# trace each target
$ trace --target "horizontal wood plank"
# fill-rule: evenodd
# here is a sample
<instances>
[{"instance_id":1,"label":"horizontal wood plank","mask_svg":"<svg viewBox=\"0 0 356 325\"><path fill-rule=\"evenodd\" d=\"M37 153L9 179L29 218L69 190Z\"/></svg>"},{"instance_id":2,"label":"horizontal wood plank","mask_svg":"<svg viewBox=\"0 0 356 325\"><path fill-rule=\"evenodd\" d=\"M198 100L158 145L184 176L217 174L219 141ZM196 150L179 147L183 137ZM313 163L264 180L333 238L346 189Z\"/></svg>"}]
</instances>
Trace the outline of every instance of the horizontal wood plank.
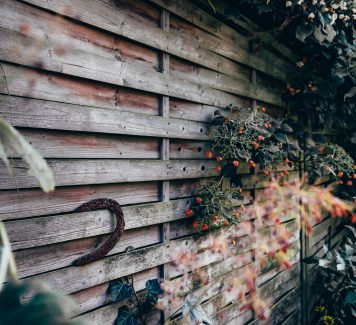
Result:
<instances>
[{"instance_id":1,"label":"horizontal wood plank","mask_svg":"<svg viewBox=\"0 0 356 325\"><path fill-rule=\"evenodd\" d=\"M53 0L49 2L42 0L24 0L27 2L75 19L111 32L168 53L202 65L214 70L230 75L233 70L229 61L211 51L196 47L192 44L190 39L158 28L153 28L147 25L138 31L137 28L138 22L134 19L117 10L111 1L104 0L99 3L92 0L88 1L78 0L74 3L68 0L63 1ZM265 64L261 58L251 56L247 49L239 48L239 51L235 54L240 62L263 72L285 80L286 76L282 75L284 71L275 71L272 65Z\"/></svg>"},{"instance_id":2,"label":"horizontal wood plank","mask_svg":"<svg viewBox=\"0 0 356 325\"><path fill-rule=\"evenodd\" d=\"M5 224L13 250L16 250L45 245L83 238L106 234L112 232L115 227L115 219L108 210L97 210L99 211L77 213L19 220L6 222ZM174 220L184 218L184 211L189 205L191 201L186 199L173 201L152 203L123 207L125 223L125 230L144 227Z\"/></svg>"},{"instance_id":3,"label":"horizontal wood plank","mask_svg":"<svg viewBox=\"0 0 356 325\"><path fill-rule=\"evenodd\" d=\"M108 234L94 237L83 238L73 241L68 241L44 246L29 248L22 250L14 251L15 258L18 272L18 277L23 278L70 266L73 261L81 256L94 250L104 242L108 238ZM124 252L130 246L136 249L146 246L157 244L160 242L159 225L155 225L137 229L126 230L115 247L106 255L109 256Z\"/></svg>"},{"instance_id":4,"label":"horizontal wood plank","mask_svg":"<svg viewBox=\"0 0 356 325\"><path fill-rule=\"evenodd\" d=\"M218 176L219 172L215 168L217 164L212 161L176 160L169 161L149 160L106 160L98 159L55 160L51 159L47 161L55 177L56 186L120 183L161 180L181 179ZM35 178L27 174L27 166L21 161L14 160L13 169L15 177L8 173L8 169L0 161L0 178L3 180L0 184L0 189L33 188L38 186Z\"/></svg>"},{"instance_id":5,"label":"horizontal wood plank","mask_svg":"<svg viewBox=\"0 0 356 325\"><path fill-rule=\"evenodd\" d=\"M0 117L4 118L12 122L13 125L20 127L29 127L34 128L92 132L129 135L155 137L197 139L210 139L208 133L209 125L206 123L135 113L101 108L94 108L89 106L77 105L17 97L12 96L10 99L11 107L9 107L9 100L6 96L0 95L0 104L2 108L0 112Z\"/></svg>"}]
</instances>

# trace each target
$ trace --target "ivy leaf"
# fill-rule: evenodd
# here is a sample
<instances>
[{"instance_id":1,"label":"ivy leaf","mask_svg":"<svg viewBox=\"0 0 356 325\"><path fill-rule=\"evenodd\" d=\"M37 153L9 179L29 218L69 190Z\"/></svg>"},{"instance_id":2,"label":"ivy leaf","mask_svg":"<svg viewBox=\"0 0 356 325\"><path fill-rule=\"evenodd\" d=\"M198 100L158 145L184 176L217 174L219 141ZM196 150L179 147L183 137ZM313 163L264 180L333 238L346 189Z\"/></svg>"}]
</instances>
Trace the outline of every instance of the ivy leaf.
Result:
<instances>
[{"instance_id":1,"label":"ivy leaf","mask_svg":"<svg viewBox=\"0 0 356 325\"><path fill-rule=\"evenodd\" d=\"M132 286L129 284L123 283L122 279L118 279L110 282L110 288L109 286L111 297L113 302L118 302L127 299L131 298L134 293Z\"/></svg>"},{"instance_id":2,"label":"ivy leaf","mask_svg":"<svg viewBox=\"0 0 356 325\"><path fill-rule=\"evenodd\" d=\"M344 99L349 98L350 98L356 95L356 86L354 87L353 87L344 95Z\"/></svg>"},{"instance_id":3,"label":"ivy leaf","mask_svg":"<svg viewBox=\"0 0 356 325\"><path fill-rule=\"evenodd\" d=\"M355 304L356 302L356 292L354 292L348 291L346 294L345 300L345 304Z\"/></svg>"},{"instance_id":4,"label":"ivy leaf","mask_svg":"<svg viewBox=\"0 0 356 325\"><path fill-rule=\"evenodd\" d=\"M4 160L5 164L9 166L7 156L15 153L22 157L29 167L28 174L35 177L38 180L39 184L43 191L48 192L54 190L55 184L54 176L46 162L42 157L24 138L18 131L4 120L0 118L0 159Z\"/></svg>"},{"instance_id":5,"label":"ivy leaf","mask_svg":"<svg viewBox=\"0 0 356 325\"><path fill-rule=\"evenodd\" d=\"M116 325L136 325L138 324L137 319L130 311L128 307L127 306L123 306L125 307L120 308L118 312L118 316L116 321Z\"/></svg>"},{"instance_id":6,"label":"ivy leaf","mask_svg":"<svg viewBox=\"0 0 356 325\"><path fill-rule=\"evenodd\" d=\"M296 38L300 41L304 43L306 38L312 34L314 29L312 25L310 24L300 24L296 29Z\"/></svg>"},{"instance_id":7,"label":"ivy leaf","mask_svg":"<svg viewBox=\"0 0 356 325\"><path fill-rule=\"evenodd\" d=\"M286 135L281 133L276 133L275 135L274 133L274 138L275 136L276 140L282 143L287 143L288 141L288 139Z\"/></svg>"},{"instance_id":8,"label":"ivy leaf","mask_svg":"<svg viewBox=\"0 0 356 325\"><path fill-rule=\"evenodd\" d=\"M159 295L163 294L163 291L157 278L152 280L148 280L145 285L145 286L147 290L146 294L146 298L155 304L157 302Z\"/></svg>"},{"instance_id":9,"label":"ivy leaf","mask_svg":"<svg viewBox=\"0 0 356 325\"><path fill-rule=\"evenodd\" d=\"M289 139L288 138L288 143L290 146L290 150L295 151L300 151L301 149L299 145L299 144L298 140L294 139L293 140Z\"/></svg>"},{"instance_id":10,"label":"ivy leaf","mask_svg":"<svg viewBox=\"0 0 356 325\"><path fill-rule=\"evenodd\" d=\"M291 133L293 132L293 130L291 126L284 122L283 124L282 122L281 129L286 132Z\"/></svg>"}]
</instances>

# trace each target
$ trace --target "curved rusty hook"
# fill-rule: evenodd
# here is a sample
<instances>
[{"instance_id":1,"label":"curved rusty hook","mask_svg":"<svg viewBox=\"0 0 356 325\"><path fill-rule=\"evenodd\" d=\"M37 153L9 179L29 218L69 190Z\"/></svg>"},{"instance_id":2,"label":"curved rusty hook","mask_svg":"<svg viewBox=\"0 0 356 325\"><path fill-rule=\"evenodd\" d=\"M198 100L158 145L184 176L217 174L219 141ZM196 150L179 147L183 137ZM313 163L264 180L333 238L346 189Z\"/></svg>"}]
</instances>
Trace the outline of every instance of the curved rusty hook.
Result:
<instances>
[{"instance_id":1,"label":"curved rusty hook","mask_svg":"<svg viewBox=\"0 0 356 325\"><path fill-rule=\"evenodd\" d=\"M121 206L117 201L111 199L103 198L101 199L95 199L83 204L73 211L76 212L83 212L99 210L103 209L107 209L114 213L116 217L116 225L115 229L111 235L98 249L77 259L73 263L73 265L78 266L84 265L95 261L108 254L115 246L120 239L123 233L125 225L124 217L123 212Z\"/></svg>"}]
</instances>

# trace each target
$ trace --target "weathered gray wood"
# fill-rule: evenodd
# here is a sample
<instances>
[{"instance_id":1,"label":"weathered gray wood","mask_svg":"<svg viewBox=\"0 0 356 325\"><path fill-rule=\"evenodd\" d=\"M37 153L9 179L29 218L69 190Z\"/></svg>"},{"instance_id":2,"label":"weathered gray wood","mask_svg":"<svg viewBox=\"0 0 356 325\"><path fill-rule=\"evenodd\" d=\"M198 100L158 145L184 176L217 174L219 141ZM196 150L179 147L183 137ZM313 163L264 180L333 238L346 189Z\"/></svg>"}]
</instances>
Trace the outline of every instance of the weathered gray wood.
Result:
<instances>
[{"instance_id":1,"label":"weathered gray wood","mask_svg":"<svg viewBox=\"0 0 356 325\"><path fill-rule=\"evenodd\" d=\"M11 95L52 101L57 102L112 109L122 111L126 111L151 115L159 115L159 96L153 93L149 93L135 90L128 88L118 87L114 85L99 83L91 80L75 78L62 74L56 74L42 70L36 70L26 67L2 62L7 81L7 87L6 86L4 82L0 82L0 92L7 95L7 89L8 88Z\"/></svg>"},{"instance_id":2,"label":"weathered gray wood","mask_svg":"<svg viewBox=\"0 0 356 325\"><path fill-rule=\"evenodd\" d=\"M249 82L249 78L245 76L244 70L238 77L233 77L213 71L207 69L181 60L173 59L171 61L171 75L183 80L185 80L196 83L219 90L243 96L254 98L258 98L262 101L282 107L285 107L285 102L281 99L281 94L284 90L283 88L277 89L271 88L267 83L261 82L254 84Z\"/></svg>"},{"instance_id":3,"label":"weathered gray wood","mask_svg":"<svg viewBox=\"0 0 356 325\"><path fill-rule=\"evenodd\" d=\"M251 310L245 311L246 312L241 312L241 307L239 304L235 304L233 303L219 311L219 312L215 314L213 320L218 323L216 324L237 325L242 325L250 322L253 317L253 314Z\"/></svg>"},{"instance_id":4,"label":"weathered gray wood","mask_svg":"<svg viewBox=\"0 0 356 325\"><path fill-rule=\"evenodd\" d=\"M215 169L217 162L209 161L202 162L192 160L170 161L148 160L103 160L99 159L91 160L86 160L78 159L76 160L48 160L48 163L51 168L54 175L57 186L80 185L114 183L178 179L206 177L216 176L220 173ZM27 174L27 166L21 161L14 161L14 170L16 177L16 183L13 176L9 174L4 164L0 162L0 177L2 181L0 184L0 189L30 188L37 187L37 181L34 177Z\"/></svg>"},{"instance_id":5,"label":"weathered gray wood","mask_svg":"<svg viewBox=\"0 0 356 325\"><path fill-rule=\"evenodd\" d=\"M124 205L158 201L159 199L159 191L157 182L146 182L142 183L130 183L98 185L67 187L62 187L58 188L53 192L45 194L39 189L21 189L19 194L16 190L1 191L0 200L0 213L2 220L9 220L39 216L72 212L76 208L82 204L93 199L102 198L110 198L115 200ZM173 196L177 199L177 194Z\"/></svg>"},{"instance_id":6,"label":"weathered gray wood","mask_svg":"<svg viewBox=\"0 0 356 325\"><path fill-rule=\"evenodd\" d=\"M279 301L273 306L272 305L270 318L266 321L258 321L251 323L254 324L271 324L271 322L278 323L276 324L280 323L289 315L295 310L300 308L299 296L300 294L300 289L299 287L294 289L289 292Z\"/></svg>"},{"instance_id":7,"label":"weathered gray wood","mask_svg":"<svg viewBox=\"0 0 356 325\"><path fill-rule=\"evenodd\" d=\"M106 234L113 231L115 227L115 220L108 210L103 210L92 212L86 212L35 218L5 222L5 224L12 246L13 250L17 250L27 248L46 245L66 241ZM143 227L184 218L184 211L190 203L190 200L183 199L174 201L166 202L151 203L133 206L123 207L123 211L125 218L125 230Z\"/></svg>"},{"instance_id":8,"label":"weathered gray wood","mask_svg":"<svg viewBox=\"0 0 356 325\"><path fill-rule=\"evenodd\" d=\"M230 254L234 256L232 256L225 258L220 254L214 254L207 252L198 252L199 245L199 241L195 248L194 252L202 256L207 257L202 260L194 264L191 271L197 271L199 268L202 271L206 271L212 281L216 278L228 273L235 269L237 269L251 262L252 259L250 250L251 248L251 242L248 236L243 236L237 239L238 242L235 247L230 247L231 251ZM171 278L179 284L179 279L177 277L182 275L182 271L179 267L172 267L170 274ZM184 288L181 292L188 293L194 287L193 284L191 288Z\"/></svg>"},{"instance_id":9,"label":"weathered gray wood","mask_svg":"<svg viewBox=\"0 0 356 325\"><path fill-rule=\"evenodd\" d=\"M138 32L137 28L138 22L117 10L109 0L104 0L99 3L92 0L88 1L78 0L74 3L68 0L63 1L52 0L50 3L43 0L26 0L26 2L38 5L42 7L64 15L98 27L133 40L180 57L185 59L224 73L230 75L233 70L228 60L209 51L194 46L189 38L174 34L172 31L167 32L158 28L153 28L147 25ZM266 64L261 59L253 58L248 54L247 49L240 49L238 59L244 64L252 66L257 69L272 75L277 78L283 78L285 81L285 76L281 76L281 71L275 71L272 65ZM64 6L67 10L63 11Z\"/></svg>"},{"instance_id":10,"label":"weathered gray wood","mask_svg":"<svg viewBox=\"0 0 356 325\"><path fill-rule=\"evenodd\" d=\"M51 284L52 288L56 289L65 294L67 294L86 289L112 280L155 267L162 264L170 262L172 259L170 246L173 244L166 244L162 243L148 247L139 249L126 253L109 256L92 263L85 266L79 267L72 266L56 270L30 277L30 279L35 279L40 281L44 281ZM193 249L197 245L192 237L175 241L176 248L185 247L187 242Z\"/></svg>"},{"instance_id":11,"label":"weathered gray wood","mask_svg":"<svg viewBox=\"0 0 356 325\"><path fill-rule=\"evenodd\" d=\"M102 108L95 108L87 106L76 105L16 97L10 97L11 107L8 104L8 98L4 95L0 95L0 103L1 107L0 116L8 120L12 120L13 125L21 127L31 127L62 130L94 132L129 135L159 137L163 137L195 139L209 139L208 132L208 124L204 123L177 119L166 117L154 116L128 112L124 112Z\"/></svg>"},{"instance_id":12,"label":"weathered gray wood","mask_svg":"<svg viewBox=\"0 0 356 325\"><path fill-rule=\"evenodd\" d=\"M282 325L293 325L300 324L301 320L301 308L297 308L295 311L284 320L283 321L281 324Z\"/></svg>"},{"instance_id":13,"label":"weathered gray wood","mask_svg":"<svg viewBox=\"0 0 356 325\"><path fill-rule=\"evenodd\" d=\"M224 296L221 292L221 288L225 281L226 277L242 277L247 268L251 266L249 263L251 260L251 254L248 254L241 257L240 263L236 264L236 268L234 265L229 265L229 259L219 263L212 264L202 269L202 271L211 272L210 284L209 288L197 285L190 282L181 290L182 296L178 297L171 307L174 313L178 312L183 305L185 295L191 292L196 296L200 298L207 303L201 304L209 316L213 315L217 312L211 304L216 297L221 305L218 309L222 308L232 302L231 297L222 297ZM180 279L178 278L172 281L177 286L181 286ZM172 324L182 324L182 317L180 317Z\"/></svg>"},{"instance_id":14,"label":"weathered gray wood","mask_svg":"<svg viewBox=\"0 0 356 325\"><path fill-rule=\"evenodd\" d=\"M116 86L122 86L157 93L168 96L173 96L194 101L216 106L225 107L235 100L235 96L225 92L197 84L174 76L170 74L162 74L137 62L133 63L118 61L113 53L109 58L99 53L92 53L87 49L80 49L88 46L86 42L72 39L68 39L64 43L57 39L55 35L51 35L48 44L46 41L46 47L36 48L34 58L30 58L25 54L27 49L26 44L27 42L35 43L39 40L31 36L23 36L17 32L2 28L0 28L0 37L5 40L0 43L0 59L10 62L33 67L37 67L39 61L45 70L56 72L115 85ZM64 54L59 56L55 54L56 48L65 48L70 46ZM82 51L83 55L72 55L77 51ZM93 69L93 66L99 66L104 68L98 70ZM14 47L16 52L22 54L14 56ZM82 56L88 56L85 60Z\"/></svg>"},{"instance_id":15,"label":"weathered gray wood","mask_svg":"<svg viewBox=\"0 0 356 325\"><path fill-rule=\"evenodd\" d=\"M112 303L109 288L109 283L105 283L100 285L84 290L71 294L71 297L75 300L78 305L78 307L73 316L84 313L108 304ZM154 268L137 273L133 274L133 284L137 293L145 289L145 284L147 280L153 279L157 279L159 276L158 268ZM102 324L102 322L96 322L92 324ZM116 311L117 314L117 308Z\"/></svg>"},{"instance_id":16,"label":"weathered gray wood","mask_svg":"<svg viewBox=\"0 0 356 325\"><path fill-rule=\"evenodd\" d=\"M65 267L69 267L74 260L87 253L96 249L103 242L107 239L108 235L102 235L98 237L83 238L73 241L68 241L50 245L30 248L25 248L24 250L14 251L19 279ZM106 255L108 256L119 253L123 253L130 246L136 249L142 247L159 243L160 240L159 225L154 225L138 229L126 230L115 247Z\"/></svg>"},{"instance_id":17,"label":"weathered gray wood","mask_svg":"<svg viewBox=\"0 0 356 325\"><path fill-rule=\"evenodd\" d=\"M71 293L86 289L124 276L140 272L157 266L161 264L169 262L168 254L169 250L167 246L163 244L159 244L153 246L136 250L129 253L109 256L95 262L82 267L69 267L34 276L29 278L49 283L51 287L65 294Z\"/></svg>"},{"instance_id":18,"label":"weathered gray wood","mask_svg":"<svg viewBox=\"0 0 356 325\"><path fill-rule=\"evenodd\" d=\"M7 61L37 67L39 61L44 69L121 86L129 87L187 99L207 104L225 107L234 101L234 96L224 92L185 80L171 74L162 74L138 62L123 62L115 53L76 38L63 34L63 27L60 20L56 25L56 18L51 21L50 17L45 17L41 20L31 12L35 9L30 8L24 11L24 6L16 6L16 3L7 4L7 0L3 0L4 4L2 12L0 26L5 28L0 29L1 36L5 41L0 44L0 59ZM19 34L21 27L16 19L9 19L10 11L13 15L16 10L20 12L17 18L25 17L29 22L32 16L31 24L32 34L26 35ZM240 88L236 94L247 96L253 95L256 90L246 92L244 85L247 81L238 76L234 86ZM40 42L41 46L34 47L32 57L25 54L28 49L28 42L36 44ZM51 34L44 35L41 31L46 23L51 25ZM268 102L268 92L266 97L259 98ZM229 62L224 62L221 66L227 66ZM58 48L63 50L58 54ZM100 66L99 70L94 68ZM17 55L13 56L15 51Z\"/></svg>"},{"instance_id":19,"label":"weathered gray wood","mask_svg":"<svg viewBox=\"0 0 356 325\"><path fill-rule=\"evenodd\" d=\"M159 159L159 139L151 138L120 135L94 133L83 133L67 131L62 131L42 129L38 129L18 128L18 129L28 142L34 146L44 158L88 158L86 159L95 158L138 159ZM186 155L185 159L191 159L196 157L192 151L192 156ZM16 153L12 153L13 158L19 157ZM50 106L54 108L55 104ZM7 120L11 120L10 116Z\"/></svg>"},{"instance_id":20,"label":"weathered gray wood","mask_svg":"<svg viewBox=\"0 0 356 325\"><path fill-rule=\"evenodd\" d=\"M234 40L224 39L219 35L215 35L206 32L201 29L186 23L180 19L174 18L176 19L172 19L172 29L175 29L178 35L184 38L188 42L190 39L190 43L198 43L200 47L208 50L230 60L244 64L247 66L271 76L277 80L285 82L286 80L286 75L291 72L292 65L269 51L263 48L257 52L249 52L249 41L240 34L236 32L236 36ZM266 62L274 62L273 66L267 66ZM243 75L241 71L239 75Z\"/></svg>"},{"instance_id":21,"label":"weathered gray wood","mask_svg":"<svg viewBox=\"0 0 356 325\"><path fill-rule=\"evenodd\" d=\"M263 285L259 288L259 294L262 299L268 300L268 303L271 305L275 302L288 291L296 287L300 287L300 264L296 263L290 270L283 270L272 279L268 282Z\"/></svg>"},{"instance_id":22,"label":"weathered gray wood","mask_svg":"<svg viewBox=\"0 0 356 325\"><path fill-rule=\"evenodd\" d=\"M29 68L21 67L6 63L2 63L7 78L9 91L13 96L29 97L59 102L104 108L110 108L115 110L154 115L159 115L159 96L126 88L120 88L107 84L99 84L89 80L81 79L74 79L69 76L61 74L55 74L44 71L37 71ZM179 118L197 121L210 122L217 107L213 106L190 102L175 98L170 98L170 116L174 118ZM232 103L247 108L250 104L248 99L236 97ZM7 94L7 89L4 83L0 83L0 93ZM223 110L226 115L228 110Z\"/></svg>"}]
</instances>

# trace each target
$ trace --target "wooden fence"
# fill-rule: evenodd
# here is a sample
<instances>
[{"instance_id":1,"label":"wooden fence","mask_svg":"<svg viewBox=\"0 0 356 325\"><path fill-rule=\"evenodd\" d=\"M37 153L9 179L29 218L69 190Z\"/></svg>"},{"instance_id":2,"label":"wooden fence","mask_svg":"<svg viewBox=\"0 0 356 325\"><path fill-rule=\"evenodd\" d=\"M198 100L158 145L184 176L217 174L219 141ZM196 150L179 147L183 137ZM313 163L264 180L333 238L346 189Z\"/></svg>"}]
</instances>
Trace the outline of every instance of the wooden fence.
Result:
<instances>
[{"instance_id":1,"label":"wooden fence","mask_svg":"<svg viewBox=\"0 0 356 325\"><path fill-rule=\"evenodd\" d=\"M53 194L43 194L20 160L13 158L13 176L2 164L0 170L0 212L9 234L15 254L20 277L46 281L63 293L72 295L79 304L79 309L75 315L98 324L112 324L116 318L120 303L112 303L107 292L109 281L133 274L136 291L142 290L147 279L162 277L167 281L175 281L180 274L169 265L170 242L197 247L188 218L182 214L200 180L212 180L218 176L215 162L204 159L204 146L209 142L208 127L214 111L232 104L248 107L263 103L273 115L284 115L286 107L280 96L295 59L292 53L270 36L260 51L251 50L251 34L256 28L250 21L241 20L236 28L230 27L227 19L213 17L203 1L171 0L115 0L0 0L0 59L4 75L0 87L0 115L19 129L47 160L55 175L57 188ZM283 271L274 265L260 271L258 282L262 294L273 308L270 324L297 324L301 317L301 291L309 287L300 283L300 254L320 253L321 244L328 235L330 219L326 219L317 227L319 236L308 243L308 250L300 250L300 237L296 219L288 221L295 232L293 266L290 271ZM126 226L123 237L107 257L83 267L70 266L72 262L105 240L114 227L112 216L106 211L78 213L71 212L79 205L92 199L105 197L114 199L124 206ZM257 323L250 311L241 312L239 305L226 300L217 292L211 292L202 306L217 324ZM212 260L204 267L217 276L222 272L242 272L252 260L248 233L243 233L240 238L247 263L228 270L222 262ZM246 205L263 186L245 164L239 170L244 188ZM158 320L159 313L150 314L151 324ZM291 177L299 177L298 170L290 172ZM128 246L134 247L134 251L126 252Z\"/></svg>"}]
</instances>

